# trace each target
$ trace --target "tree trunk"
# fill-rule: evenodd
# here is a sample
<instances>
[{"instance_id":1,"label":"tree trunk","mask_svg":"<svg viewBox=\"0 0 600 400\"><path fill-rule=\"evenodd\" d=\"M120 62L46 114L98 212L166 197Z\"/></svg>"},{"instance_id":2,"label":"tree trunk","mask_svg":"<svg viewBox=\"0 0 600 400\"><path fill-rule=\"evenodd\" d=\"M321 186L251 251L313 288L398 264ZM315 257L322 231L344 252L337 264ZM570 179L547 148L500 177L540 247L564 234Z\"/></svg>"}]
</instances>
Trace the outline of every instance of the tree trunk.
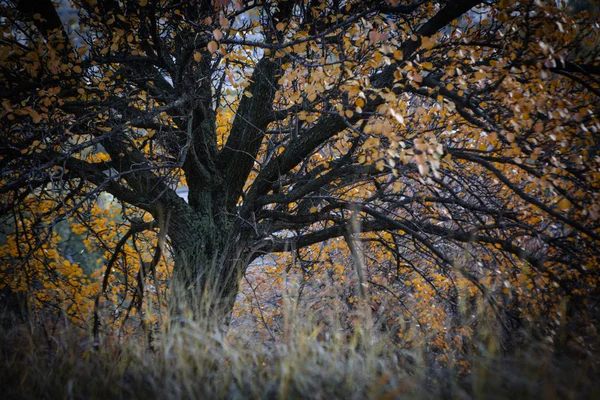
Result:
<instances>
[{"instance_id":1,"label":"tree trunk","mask_svg":"<svg viewBox=\"0 0 600 400\"><path fill-rule=\"evenodd\" d=\"M184 320L189 318L211 324L217 324L220 329L226 329L229 323L243 273L248 265L249 259L243 252L245 241L237 225L227 218L216 219L213 215L188 209L173 211L167 219L169 236L171 240L174 262L173 274L171 280L169 306L171 317Z\"/></svg>"}]
</instances>

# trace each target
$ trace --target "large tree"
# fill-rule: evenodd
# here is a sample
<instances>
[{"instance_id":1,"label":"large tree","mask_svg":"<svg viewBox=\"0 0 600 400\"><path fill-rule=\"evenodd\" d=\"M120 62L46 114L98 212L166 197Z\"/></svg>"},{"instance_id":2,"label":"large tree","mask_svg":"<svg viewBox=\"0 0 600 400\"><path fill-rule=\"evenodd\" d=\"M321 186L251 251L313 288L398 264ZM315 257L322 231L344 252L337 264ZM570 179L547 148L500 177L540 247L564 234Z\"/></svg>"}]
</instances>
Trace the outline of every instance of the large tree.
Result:
<instances>
[{"instance_id":1,"label":"large tree","mask_svg":"<svg viewBox=\"0 0 600 400\"><path fill-rule=\"evenodd\" d=\"M1 1L0 74L3 110L0 121L2 215L13 231L8 239L15 249L3 270L16 276L50 238L58 220L74 218L105 247L107 263L102 272L104 291L116 262L131 237L149 229L148 249L157 248L139 267L138 282L141 287L167 247L172 257L171 306L195 308L208 295L211 313L225 321L230 317L242 276L250 263L264 254L294 251L336 238L345 238L360 272L360 234L383 232L374 239L403 262L423 260L449 278L458 271L486 294L480 271L508 265L512 270L536 270L555 290L572 297L594 295L600 233L599 166L600 59L597 26L546 1L324 1L94 0L71 1L75 13L46 0ZM110 194L127 210L121 218L128 230L103 239L98 224L90 223L104 192ZM484 262L460 263L465 252ZM44 263L47 274L57 273L61 265ZM176 193L183 184L188 188L187 201Z\"/></svg>"}]
</instances>

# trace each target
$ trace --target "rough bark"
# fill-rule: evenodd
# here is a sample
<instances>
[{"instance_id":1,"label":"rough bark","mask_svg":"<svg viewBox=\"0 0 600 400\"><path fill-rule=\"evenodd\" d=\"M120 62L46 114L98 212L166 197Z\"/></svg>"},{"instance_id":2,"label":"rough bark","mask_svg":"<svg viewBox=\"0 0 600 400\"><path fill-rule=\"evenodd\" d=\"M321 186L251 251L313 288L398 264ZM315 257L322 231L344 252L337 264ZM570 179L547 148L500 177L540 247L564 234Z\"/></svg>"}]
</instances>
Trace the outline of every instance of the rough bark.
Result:
<instances>
[{"instance_id":1,"label":"rough bark","mask_svg":"<svg viewBox=\"0 0 600 400\"><path fill-rule=\"evenodd\" d=\"M174 262L170 304L171 315L177 318L191 318L216 323L222 328L228 325L235 302L242 276L249 262L243 251L245 241L239 227L230 219L208 212L214 207L209 193L203 197L204 203L194 207L177 207L168 209L162 217L171 241Z\"/></svg>"}]
</instances>

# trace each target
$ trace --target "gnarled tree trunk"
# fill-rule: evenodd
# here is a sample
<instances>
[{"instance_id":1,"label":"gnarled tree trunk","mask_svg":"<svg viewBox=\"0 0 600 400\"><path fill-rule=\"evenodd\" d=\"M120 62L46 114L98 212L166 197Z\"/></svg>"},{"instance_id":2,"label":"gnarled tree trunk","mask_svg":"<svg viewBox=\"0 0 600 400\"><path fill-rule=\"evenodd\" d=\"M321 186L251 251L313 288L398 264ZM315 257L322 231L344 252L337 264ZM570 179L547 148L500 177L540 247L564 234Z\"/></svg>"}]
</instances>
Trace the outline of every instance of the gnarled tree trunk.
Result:
<instances>
[{"instance_id":1,"label":"gnarled tree trunk","mask_svg":"<svg viewBox=\"0 0 600 400\"><path fill-rule=\"evenodd\" d=\"M217 324L222 328L229 324L242 276L250 261L248 254L244 252L246 240L238 225L228 217L216 216L206 210L212 209L206 203L204 207L197 207L202 211L195 211L192 207L176 208L166 213L165 221L171 242L174 261L174 266L170 289L169 305L171 316L177 319L191 318Z\"/></svg>"}]
</instances>

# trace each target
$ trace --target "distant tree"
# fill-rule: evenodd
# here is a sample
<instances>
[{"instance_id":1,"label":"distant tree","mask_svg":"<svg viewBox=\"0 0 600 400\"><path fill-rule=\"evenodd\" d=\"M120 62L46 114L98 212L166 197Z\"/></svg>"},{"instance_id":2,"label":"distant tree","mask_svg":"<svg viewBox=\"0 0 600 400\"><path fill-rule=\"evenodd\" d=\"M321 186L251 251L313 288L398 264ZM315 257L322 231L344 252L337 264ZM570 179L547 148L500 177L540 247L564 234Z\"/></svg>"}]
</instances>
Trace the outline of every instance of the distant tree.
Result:
<instances>
[{"instance_id":1,"label":"distant tree","mask_svg":"<svg viewBox=\"0 0 600 400\"><path fill-rule=\"evenodd\" d=\"M597 25L569 14L552 2L455 0L451 1L226 1L98 0L70 1L78 16L70 22L50 0L0 1L0 88L3 110L0 116L2 218L13 226L4 248L3 279L14 291L53 288L56 298L41 294L41 305L69 299L68 315L106 295L129 312L141 311L145 285L169 294L169 305L175 313L185 307L204 315L198 304L208 295L211 315L227 323L244 273L252 261L266 254L297 251L343 237L360 273L363 242L378 243L396 265L410 266L454 280L458 273L488 297L484 276L502 269L508 276L537 274L540 300L565 295L584 308L597 296L600 200L599 150L600 62ZM105 253L104 267L91 278L56 252L56 222L67 219L90 247ZM110 194L119 207L102 207L100 194ZM126 289L117 297L110 284L118 277ZM187 202L175 192L180 186L188 187ZM358 273L360 292L368 285ZM585 56L574 50L586 45Z\"/></svg>"}]
</instances>

